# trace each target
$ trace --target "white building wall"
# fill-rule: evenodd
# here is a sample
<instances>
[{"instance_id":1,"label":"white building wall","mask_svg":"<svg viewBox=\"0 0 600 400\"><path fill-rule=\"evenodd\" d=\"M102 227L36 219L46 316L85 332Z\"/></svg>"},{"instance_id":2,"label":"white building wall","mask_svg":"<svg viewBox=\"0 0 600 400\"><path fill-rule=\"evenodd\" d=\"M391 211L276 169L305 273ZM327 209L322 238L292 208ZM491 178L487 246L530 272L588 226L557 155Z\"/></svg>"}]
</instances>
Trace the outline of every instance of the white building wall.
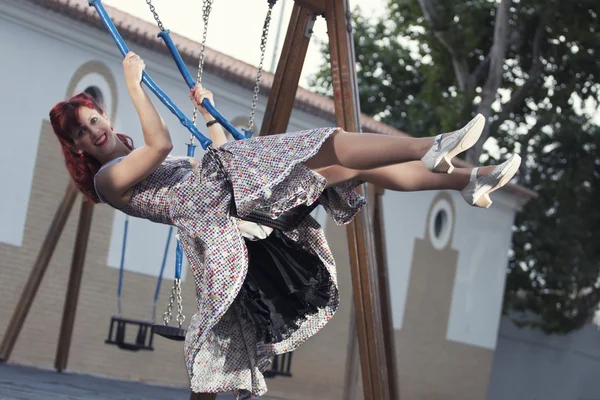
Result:
<instances>
[{"instance_id":1,"label":"white building wall","mask_svg":"<svg viewBox=\"0 0 600 400\"><path fill-rule=\"evenodd\" d=\"M453 293L446 336L448 340L489 349L495 349L499 318L501 311L508 251L511 238L511 229L517 205L507 195L497 192L493 194L494 204L487 210L479 209L469 206L457 191L451 194L453 202L448 212L453 213L447 223L454 224L454 231L451 237L451 248L459 252L456 277L453 286ZM425 230L429 228L428 213L438 192L432 191L427 192L405 193L386 191L383 199L392 310L394 329L402 329L412 263L414 243L417 238L425 238Z\"/></svg>"}]
</instances>

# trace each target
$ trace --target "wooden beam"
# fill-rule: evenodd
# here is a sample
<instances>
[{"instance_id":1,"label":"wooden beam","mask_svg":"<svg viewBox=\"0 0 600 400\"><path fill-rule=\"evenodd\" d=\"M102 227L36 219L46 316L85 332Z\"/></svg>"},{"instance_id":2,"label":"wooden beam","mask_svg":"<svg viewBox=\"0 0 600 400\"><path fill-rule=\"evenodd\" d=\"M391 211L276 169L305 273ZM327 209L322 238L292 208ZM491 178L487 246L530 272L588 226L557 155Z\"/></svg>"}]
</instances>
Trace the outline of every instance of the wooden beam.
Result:
<instances>
[{"instance_id":1,"label":"wooden beam","mask_svg":"<svg viewBox=\"0 0 600 400\"><path fill-rule=\"evenodd\" d=\"M260 132L262 136L286 132L292 111L301 74L310 40L312 23L316 17L310 10L298 4L294 5L286 36L276 71L274 81L271 88Z\"/></svg>"},{"instance_id":2,"label":"wooden beam","mask_svg":"<svg viewBox=\"0 0 600 400\"><path fill-rule=\"evenodd\" d=\"M342 400L353 400L357 398L356 394L359 376L359 354L355 311L353 303L351 304L350 319L348 329L348 342L346 354L346 366L344 380Z\"/></svg>"},{"instance_id":3,"label":"wooden beam","mask_svg":"<svg viewBox=\"0 0 600 400\"><path fill-rule=\"evenodd\" d=\"M321 0L295 0L296 3L300 5L318 15L324 15L326 11L325 3Z\"/></svg>"},{"instance_id":4,"label":"wooden beam","mask_svg":"<svg viewBox=\"0 0 600 400\"><path fill-rule=\"evenodd\" d=\"M347 228L356 316L364 395L364 400L390 400L390 381L395 380L390 375L388 358L395 355L386 354L379 282L371 232L370 215L368 209L360 213ZM326 15L330 47L331 66L336 118L336 124L348 131L358 132L360 128L360 113L353 41L348 0L327 0L326 5ZM365 196L365 187L358 189Z\"/></svg>"},{"instance_id":5,"label":"wooden beam","mask_svg":"<svg viewBox=\"0 0 600 400\"><path fill-rule=\"evenodd\" d=\"M392 309L389 282L390 282L386 255L387 251L385 239L385 230L383 210L383 201L382 197L384 192L383 188L374 187L374 213L373 222L374 242L381 300L381 304L383 328L383 337L386 354L390 355L387 359L387 367L390 378L389 383L390 400L400 400L399 388L396 383L397 371L395 339L392 316Z\"/></svg>"},{"instance_id":6,"label":"wooden beam","mask_svg":"<svg viewBox=\"0 0 600 400\"><path fill-rule=\"evenodd\" d=\"M72 260L67 292L64 305L63 314L55 362L55 367L58 372L65 370L67 366L70 347L77 306L89 236L94 208L94 203L88 200L84 199L81 206L74 250Z\"/></svg>"},{"instance_id":7,"label":"wooden beam","mask_svg":"<svg viewBox=\"0 0 600 400\"><path fill-rule=\"evenodd\" d=\"M24 323L51 258L73 206L78 191L72 182L69 182L64 196L57 210L35 262L33 266L18 303L8 324L7 329L0 347L0 361L4 362L8 360Z\"/></svg>"}]
</instances>

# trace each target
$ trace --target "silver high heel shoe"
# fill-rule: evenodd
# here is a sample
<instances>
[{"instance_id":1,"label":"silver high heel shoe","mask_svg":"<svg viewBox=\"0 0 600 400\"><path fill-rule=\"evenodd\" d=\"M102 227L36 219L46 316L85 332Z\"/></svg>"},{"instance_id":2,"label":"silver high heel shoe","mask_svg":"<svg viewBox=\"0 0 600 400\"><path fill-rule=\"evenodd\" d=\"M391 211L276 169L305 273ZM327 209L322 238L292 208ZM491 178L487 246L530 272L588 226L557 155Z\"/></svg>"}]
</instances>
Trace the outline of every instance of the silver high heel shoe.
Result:
<instances>
[{"instance_id":1,"label":"silver high heel shoe","mask_svg":"<svg viewBox=\"0 0 600 400\"><path fill-rule=\"evenodd\" d=\"M454 168L451 162L452 158L473 146L479 138L485 125L485 118L479 114L462 128L443 137L442 134L436 136L434 143L427 153L423 156L422 161L430 171L451 173Z\"/></svg>"},{"instance_id":2,"label":"silver high heel shoe","mask_svg":"<svg viewBox=\"0 0 600 400\"><path fill-rule=\"evenodd\" d=\"M494 168L490 175L477 177L478 168L474 168L471 173L470 181L466 187L461 192L461 193L466 202L474 206L485 208L491 207L492 201L489 196L492 192L502 187L509 182L519 169L521 162L521 156L514 154L508 160Z\"/></svg>"}]
</instances>

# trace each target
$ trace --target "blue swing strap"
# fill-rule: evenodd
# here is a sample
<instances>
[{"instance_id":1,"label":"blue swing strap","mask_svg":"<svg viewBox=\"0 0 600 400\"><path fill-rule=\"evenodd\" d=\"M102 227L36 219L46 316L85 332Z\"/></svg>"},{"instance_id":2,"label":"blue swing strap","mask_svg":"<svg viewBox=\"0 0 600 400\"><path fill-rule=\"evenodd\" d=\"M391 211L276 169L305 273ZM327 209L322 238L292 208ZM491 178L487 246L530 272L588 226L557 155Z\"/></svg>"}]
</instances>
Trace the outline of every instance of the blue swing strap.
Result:
<instances>
[{"instance_id":1,"label":"blue swing strap","mask_svg":"<svg viewBox=\"0 0 600 400\"><path fill-rule=\"evenodd\" d=\"M128 230L129 218L130 217L126 216L124 224L124 228L123 235L121 256L120 261L119 274L119 278L117 290L117 316L120 316L122 311L121 306L121 297L123 277L125 259L126 251L127 240Z\"/></svg>"},{"instance_id":2,"label":"blue swing strap","mask_svg":"<svg viewBox=\"0 0 600 400\"><path fill-rule=\"evenodd\" d=\"M124 225L121 253L119 271L119 276L117 290L117 316L121 316L122 311L121 302L121 298L123 283L124 268L126 255L129 220L129 216L126 215ZM158 278L153 301L152 321L155 321L155 311L163 276L165 266L168 255L168 251L172 235L173 227L170 227L168 235L160 272ZM181 272L181 262L179 261L179 265L176 271L179 270L179 277Z\"/></svg>"},{"instance_id":3,"label":"blue swing strap","mask_svg":"<svg viewBox=\"0 0 600 400\"><path fill-rule=\"evenodd\" d=\"M168 233L164 252L160 270L153 300L152 312L151 321L155 322L156 318L156 307L159 295L163 276L166 263L168 256L168 251L170 246L172 235L173 230L173 226L170 226Z\"/></svg>"},{"instance_id":4,"label":"blue swing strap","mask_svg":"<svg viewBox=\"0 0 600 400\"><path fill-rule=\"evenodd\" d=\"M204 150L213 142L200 133L196 127L173 102L170 98L152 79L144 70L142 80L146 85L172 113L176 115L182 125L185 126L200 143ZM102 5L101 0L88 0L88 4L95 8L101 20L109 32L117 46L123 57L129 52L129 49Z\"/></svg>"},{"instance_id":5,"label":"blue swing strap","mask_svg":"<svg viewBox=\"0 0 600 400\"><path fill-rule=\"evenodd\" d=\"M181 280L182 263L183 259L183 248L178 237L177 242L176 253L175 280ZM187 143L187 157L194 157L195 151L196 146L192 143Z\"/></svg>"},{"instance_id":6,"label":"blue swing strap","mask_svg":"<svg viewBox=\"0 0 600 400\"><path fill-rule=\"evenodd\" d=\"M183 260L183 249L179 239L177 241L175 271L175 280L168 309L163 319L166 320L165 325L167 325L171 318L171 311L173 306L173 302L177 301L178 312L177 321L181 321L180 326L186 318L182 315L181 294L181 288L180 283ZM174 227L170 225L160 270L154 295L151 319L152 323L156 321L156 307L158 300L167 259ZM120 298L121 279L123 268L121 265L121 269L119 283L119 296ZM125 243L125 237L124 240L123 253L124 255ZM120 264L123 265L123 260Z\"/></svg>"},{"instance_id":7,"label":"blue swing strap","mask_svg":"<svg viewBox=\"0 0 600 400\"><path fill-rule=\"evenodd\" d=\"M181 278L182 265L183 257L183 248L179 239L177 240L176 255L176 259L175 276L175 280L180 280Z\"/></svg>"},{"instance_id":8,"label":"blue swing strap","mask_svg":"<svg viewBox=\"0 0 600 400\"><path fill-rule=\"evenodd\" d=\"M168 236L158 281L157 284L153 301L153 306L152 321L155 321L156 311L156 305L158 300L162 278L166 262L171 239L174 228L172 225L169 229ZM177 282L180 282L183 262L183 248L179 239L177 239L176 254L174 291L177 289ZM193 157L194 155L196 146L192 142L187 144L187 157ZM179 322L179 315L178 320Z\"/></svg>"},{"instance_id":9,"label":"blue swing strap","mask_svg":"<svg viewBox=\"0 0 600 400\"><path fill-rule=\"evenodd\" d=\"M206 137L201 134L196 127L173 102L169 97L152 79L144 70L142 80L159 99L180 121L198 140L205 150L212 142ZM103 23L116 44L123 57L129 52L129 49L109 16L103 6L101 0L88 0L88 4L94 7ZM190 89L195 86L195 82L186 67L169 34L169 30L161 30L158 36L162 38L165 42L181 73ZM225 129L231 133L236 140L246 139L246 136L240 132L206 99L202 103L203 106Z\"/></svg>"},{"instance_id":10,"label":"blue swing strap","mask_svg":"<svg viewBox=\"0 0 600 400\"><path fill-rule=\"evenodd\" d=\"M183 248L178 237L177 241L176 254L175 280L180 280L181 278L182 265L183 255ZM187 157L194 157L195 151L196 146L192 143L187 143Z\"/></svg>"},{"instance_id":11,"label":"blue swing strap","mask_svg":"<svg viewBox=\"0 0 600 400\"><path fill-rule=\"evenodd\" d=\"M185 64L170 35L170 30L163 30L156 35L162 39L163 39L183 78L189 88L192 89L196 84ZM204 99L202 102L202 106L206 109L208 113L212 115L223 128L229 132L237 140L242 140L248 138L236 128L212 105L208 99Z\"/></svg>"},{"instance_id":12,"label":"blue swing strap","mask_svg":"<svg viewBox=\"0 0 600 400\"><path fill-rule=\"evenodd\" d=\"M175 277L167 310L163 315L163 321L165 326L168 326L172 318L172 310L175 302L177 306L177 315L176 320L178 324L179 328L181 328L186 317L183 314L183 309L181 291L181 276L183 260L183 248L179 239L177 237L175 272ZM187 145L187 157L193 157L195 152L196 147L191 140ZM154 310L158 298L159 290L159 286L157 286L154 301ZM166 249L165 251L165 255L163 259L163 264L161 270L161 278L164 265L166 261ZM169 240L173 229L172 226L169 231ZM169 241L167 243L167 249L169 245Z\"/></svg>"},{"instance_id":13,"label":"blue swing strap","mask_svg":"<svg viewBox=\"0 0 600 400\"><path fill-rule=\"evenodd\" d=\"M189 88L192 89L196 83L189 72L170 36L170 30L165 29L155 8L151 0L146 0L160 30L157 36L163 40L184 80ZM231 133L235 140L240 140L248 138L252 136L252 132L246 132L245 136L237 130L209 101L204 99L202 105L215 119L218 123ZM212 0L208 0L203 6L204 33L201 52L200 56L198 82L200 81L202 68L204 57L204 52L206 39L208 18L210 13ZM196 113L194 113L194 118L196 117Z\"/></svg>"}]
</instances>

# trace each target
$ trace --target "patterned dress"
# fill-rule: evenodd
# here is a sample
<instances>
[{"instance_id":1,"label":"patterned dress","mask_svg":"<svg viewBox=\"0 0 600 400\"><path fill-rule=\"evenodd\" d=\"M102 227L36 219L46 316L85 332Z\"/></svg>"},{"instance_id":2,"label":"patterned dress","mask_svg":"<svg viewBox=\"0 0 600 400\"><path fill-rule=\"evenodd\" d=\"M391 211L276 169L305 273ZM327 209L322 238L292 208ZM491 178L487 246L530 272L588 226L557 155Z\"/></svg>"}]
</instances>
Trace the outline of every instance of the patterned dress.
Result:
<instances>
[{"instance_id":1,"label":"patterned dress","mask_svg":"<svg viewBox=\"0 0 600 400\"><path fill-rule=\"evenodd\" d=\"M130 215L176 226L193 274L197 290L197 311L191 319L184 346L184 352L192 390L196 392L236 392L236 399L246 399L264 394L267 387L262 372L268 369L272 355L293 351L323 327L332 317L339 305L335 264L321 227L310 215L294 230L283 232L286 238L318 258L324 267L328 282L325 303L301 320L292 332L280 341L269 343L259 340L255 324L244 315L242 288L248 273L248 250L235 219L228 214L232 194L216 162L210 156L204 156L199 167L193 169L186 159L169 158L144 180L133 187L131 202L121 210ZM349 182L325 189L326 180L302 164L315 155L323 143L337 128L323 128L312 130L231 142L219 148L217 153L233 185L233 192L239 216L257 209L267 211L274 217L299 204L312 204L317 199L338 225L348 223L365 204L365 199L352 191L359 181Z\"/></svg>"}]
</instances>

